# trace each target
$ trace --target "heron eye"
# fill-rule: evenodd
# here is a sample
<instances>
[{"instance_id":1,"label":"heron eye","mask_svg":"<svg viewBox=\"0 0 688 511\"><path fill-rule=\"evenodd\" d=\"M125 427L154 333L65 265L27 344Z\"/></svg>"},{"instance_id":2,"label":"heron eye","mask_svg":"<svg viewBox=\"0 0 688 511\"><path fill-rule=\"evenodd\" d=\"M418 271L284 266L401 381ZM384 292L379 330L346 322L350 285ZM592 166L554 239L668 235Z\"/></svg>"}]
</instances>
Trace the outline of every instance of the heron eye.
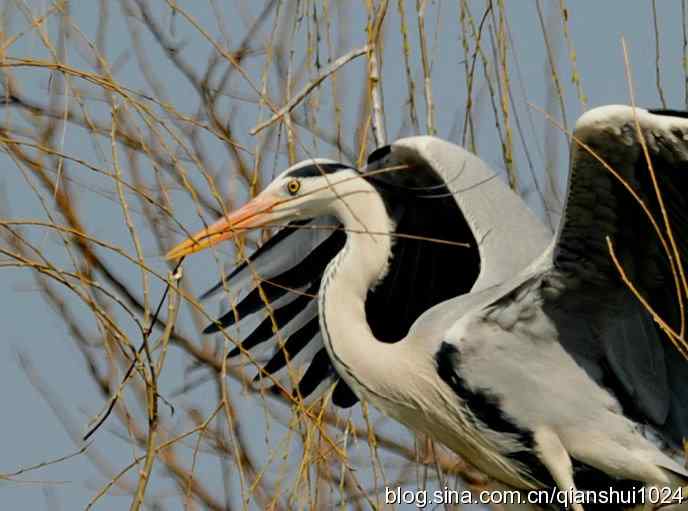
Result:
<instances>
[{"instance_id":1,"label":"heron eye","mask_svg":"<svg viewBox=\"0 0 688 511\"><path fill-rule=\"evenodd\" d=\"M295 195L300 189L300 181L296 179L293 179L287 183L287 188L288 192L292 195Z\"/></svg>"}]
</instances>

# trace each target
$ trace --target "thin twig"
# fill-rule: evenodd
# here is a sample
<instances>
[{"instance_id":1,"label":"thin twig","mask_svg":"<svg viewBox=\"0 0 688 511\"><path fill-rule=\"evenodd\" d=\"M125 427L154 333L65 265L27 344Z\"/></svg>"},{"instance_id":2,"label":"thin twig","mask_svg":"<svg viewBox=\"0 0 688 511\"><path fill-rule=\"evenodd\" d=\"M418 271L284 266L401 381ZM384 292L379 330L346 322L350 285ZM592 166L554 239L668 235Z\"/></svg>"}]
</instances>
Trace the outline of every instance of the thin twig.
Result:
<instances>
[{"instance_id":1,"label":"thin twig","mask_svg":"<svg viewBox=\"0 0 688 511\"><path fill-rule=\"evenodd\" d=\"M168 300L168 315L166 327L160 342L163 348L157 366L149 365L150 378L146 386L146 394L148 413L148 429L145 460L143 468L139 473L139 478L134 498L130 507L130 511L138 511L143 503L145 493L152 474L152 470L156 455L157 438L159 433L158 394L157 382L164 363L166 351L172 331L175 325L178 311L178 295L174 290L182 276L181 269L169 274L167 290L171 289Z\"/></svg>"},{"instance_id":2,"label":"thin twig","mask_svg":"<svg viewBox=\"0 0 688 511\"><path fill-rule=\"evenodd\" d=\"M36 470L65 461L85 453L90 446L88 443L76 451L71 453L48 461L44 461L24 468L17 469L15 472L0 474L0 479L10 479L28 472Z\"/></svg>"},{"instance_id":3,"label":"thin twig","mask_svg":"<svg viewBox=\"0 0 688 511\"><path fill-rule=\"evenodd\" d=\"M281 108L269 119L259 124L249 131L251 135L255 135L279 120L294 109L311 91L317 87L326 79L344 65L354 59L366 54L369 50L368 44L364 47L353 50L333 62L331 66L306 85L302 90L289 100L287 104Z\"/></svg>"},{"instance_id":4,"label":"thin twig","mask_svg":"<svg viewBox=\"0 0 688 511\"><path fill-rule=\"evenodd\" d=\"M663 89L661 83L661 62L660 39L659 23L658 21L656 0L652 0L651 4L652 8L653 26L655 38L655 80L657 89L662 107L662 108L666 109L667 105Z\"/></svg>"},{"instance_id":5,"label":"thin twig","mask_svg":"<svg viewBox=\"0 0 688 511\"><path fill-rule=\"evenodd\" d=\"M378 147L385 145L387 140L382 92L381 63L381 43L383 30L382 29L388 6L388 0L382 0L374 16L372 23L369 23L368 56L368 78L372 107L372 115L371 124L373 135L375 142Z\"/></svg>"},{"instance_id":6,"label":"thin twig","mask_svg":"<svg viewBox=\"0 0 688 511\"><path fill-rule=\"evenodd\" d=\"M417 20L420 44L422 68L423 68L424 86L424 91L426 107L426 128L429 135L436 135L434 112L434 105L432 97L432 91L431 72L427 47L425 28L425 12L427 0L416 0Z\"/></svg>"},{"instance_id":7,"label":"thin twig","mask_svg":"<svg viewBox=\"0 0 688 511\"><path fill-rule=\"evenodd\" d=\"M161 299L147 329L143 335L143 340L141 345L137 351L137 356L148 350L148 339L156 323L163 304L173 284L168 279L168 284L163 292ZM118 390L112 397L104 413L99 417L95 423L86 433L83 438L84 442L97 431L111 413L121 393ZM138 357L134 357L124 375L120 388L122 388L132 373L138 360ZM185 258L181 258L177 263L172 273L176 276ZM173 290L178 292L178 287Z\"/></svg>"}]
</instances>

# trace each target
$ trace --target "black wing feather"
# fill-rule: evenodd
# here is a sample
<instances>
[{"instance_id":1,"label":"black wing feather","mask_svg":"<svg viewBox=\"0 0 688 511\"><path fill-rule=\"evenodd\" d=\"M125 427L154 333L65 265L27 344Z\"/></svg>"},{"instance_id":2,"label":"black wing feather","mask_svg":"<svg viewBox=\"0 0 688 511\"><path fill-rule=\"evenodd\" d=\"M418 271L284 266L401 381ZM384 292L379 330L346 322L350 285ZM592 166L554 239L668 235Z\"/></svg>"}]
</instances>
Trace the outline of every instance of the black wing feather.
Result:
<instances>
[{"instance_id":1,"label":"black wing feather","mask_svg":"<svg viewBox=\"0 0 688 511\"><path fill-rule=\"evenodd\" d=\"M235 323L237 317L241 319L246 316L261 310L265 305L271 303L285 295L290 290L297 290L308 284L319 283L327 263L341 250L345 241L345 234L338 230L300 262L288 270L261 283L260 290L257 286L232 310L228 312L204 330L206 334L216 332Z\"/></svg>"},{"instance_id":2,"label":"black wing feather","mask_svg":"<svg viewBox=\"0 0 688 511\"><path fill-rule=\"evenodd\" d=\"M282 347L280 347L269 361L265 365L262 369L261 373L257 374L254 381L258 380L263 372L273 374L285 367L288 361L292 359L305 348L308 344L319 332L319 320L316 316L295 332L291 334Z\"/></svg>"},{"instance_id":3,"label":"black wing feather","mask_svg":"<svg viewBox=\"0 0 688 511\"><path fill-rule=\"evenodd\" d=\"M294 392L294 396L300 395L304 399L309 397L318 387L323 381L336 375L336 373L325 348L317 352L298 384Z\"/></svg>"},{"instance_id":4,"label":"black wing feather","mask_svg":"<svg viewBox=\"0 0 688 511\"><path fill-rule=\"evenodd\" d=\"M217 332L236 323L237 319L241 319L262 309L267 304L271 303L285 295L289 289L282 286L278 286L268 282L263 282L260 289L256 288L252 291L241 301L237 305L204 329L203 333L208 334Z\"/></svg>"},{"instance_id":5,"label":"black wing feather","mask_svg":"<svg viewBox=\"0 0 688 511\"><path fill-rule=\"evenodd\" d=\"M679 446L688 433L688 363L622 280L609 254L607 236L611 241L620 264L629 279L644 298L672 329L680 332L682 317L670 263L651 222L628 190L585 149L574 144L571 158L572 166L567 203L554 256L554 269L570 283L562 296L555 292L544 308L559 325L560 341L593 378L610 389L618 398L627 414L642 423L651 423L672 445ZM655 116L638 108L637 114L683 268L688 270L688 143L685 138L688 133L688 114L671 111L657 111ZM630 107L606 107L609 117L597 113L596 123L579 121L575 135L606 161L640 197L665 233L661 209L635 125L635 117Z\"/></svg>"},{"instance_id":6,"label":"black wing feather","mask_svg":"<svg viewBox=\"0 0 688 511\"><path fill-rule=\"evenodd\" d=\"M278 330L287 324L299 314L308 306L312 299L311 293L318 290L319 285L318 281L309 287L306 291L295 299L279 309L274 310L272 315L265 318L244 340L240 345L231 350L228 356L233 357L237 355L241 352L241 347L245 350L249 350L273 337L275 333L274 328L276 324Z\"/></svg>"},{"instance_id":7,"label":"black wing feather","mask_svg":"<svg viewBox=\"0 0 688 511\"><path fill-rule=\"evenodd\" d=\"M358 398L347 384L340 378L335 385L332 395L332 400L333 404L343 409L347 409L353 406L358 402Z\"/></svg>"}]
</instances>

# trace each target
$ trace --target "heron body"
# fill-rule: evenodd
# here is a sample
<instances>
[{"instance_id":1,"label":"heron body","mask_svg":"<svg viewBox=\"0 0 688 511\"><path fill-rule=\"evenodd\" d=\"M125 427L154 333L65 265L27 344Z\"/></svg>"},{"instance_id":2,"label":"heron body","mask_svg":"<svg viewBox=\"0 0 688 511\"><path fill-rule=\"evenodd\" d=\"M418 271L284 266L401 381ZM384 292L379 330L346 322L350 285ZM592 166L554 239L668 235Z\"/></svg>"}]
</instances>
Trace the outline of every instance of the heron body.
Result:
<instances>
[{"instance_id":1,"label":"heron body","mask_svg":"<svg viewBox=\"0 0 688 511\"><path fill-rule=\"evenodd\" d=\"M342 230L309 233L308 224L290 224L230 276L229 282L247 281L250 268L273 287L262 295L275 304L278 334L257 327L234 353L272 341L279 345L262 373L277 374L305 352L313 359L296 390L305 397L334 383L333 403L349 407L362 398L410 428L440 441L501 483L520 489L551 487L584 489L608 485L682 485L688 474L680 462L681 442L688 433L688 363L667 337L683 338L686 282L681 267L688 253L688 120L681 114L611 106L589 111L577 122L572 149L568 196L562 220L554 239L526 207L480 160L457 146L429 137L407 138L373 152L363 172L326 160L310 160L286 170L249 204L181 244L168 255L178 257L233 237L235 230L313 219ZM253 288L236 308L243 315L262 308ZM285 285L317 291L317 299L290 298L281 290ZM208 328L217 331L235 322L232 312ZM287 255L276 258L278 244ZM619 272L636 287L631 291ZM643 145L653 164L650 172ZM668 224L674 235L662 233Z\"/></svg>"}]
</instances>

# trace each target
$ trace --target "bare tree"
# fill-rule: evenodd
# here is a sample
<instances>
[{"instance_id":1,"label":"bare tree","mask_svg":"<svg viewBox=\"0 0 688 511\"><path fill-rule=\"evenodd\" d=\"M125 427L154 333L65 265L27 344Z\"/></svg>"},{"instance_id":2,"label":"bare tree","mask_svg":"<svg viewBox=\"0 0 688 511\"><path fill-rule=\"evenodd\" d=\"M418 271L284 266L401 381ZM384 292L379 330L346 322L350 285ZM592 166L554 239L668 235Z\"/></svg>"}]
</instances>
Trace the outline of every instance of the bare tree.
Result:
<instances>
[{"instance_id":1,"label":"bare tree","mask_svg":"<svg viewBox=\"0 0 688 511\"><path fill-rule=\"evenodd\" d=\"M200 291L263 239L261 233L246 234L241 245L203 256L205 264L170 265L161 257L173 244L255 194L277 171L306 156L328 156L359 165L376 146L405 134L437 134L462 144L504 170L506 180L540 209L554 227L559 206L556 141L545 148L525 144L546 119L528 106L505 0L438 2L423 0L367 0L363 2L292 0L183 2L172 0L104 0L89 2L9 0L1 7L0 58L0 145L4 172L0 218L0 265L9 278L32 279L36 311L59 322L67 334L56 339L81 357L80 381L98 394L62 395L52 381L60 378L59 359L48 374L37 369L35 352L19 349L18 363L74 443L60 456L1 475L15 485L34 471L79 457L89 460L92 471L69 476L91 496L85 507L97 509L112 495L125 495L131 508L244 509L383 508L385 487L483 487L488 480L450 452L410 433L364 406L338 415L326 398L307 407L288 391L267 393L248 384L257 362L228 363L226 356L238 336L201 337L200 332L218 310L197 300ZM541 32L550 97L547 107L568 128L567 101L587 102L577 65L567 5L561 0L543 15L541 1L529 6ZM569 58L558 55L563 45Z\"/></svg>"}]
</instances>

